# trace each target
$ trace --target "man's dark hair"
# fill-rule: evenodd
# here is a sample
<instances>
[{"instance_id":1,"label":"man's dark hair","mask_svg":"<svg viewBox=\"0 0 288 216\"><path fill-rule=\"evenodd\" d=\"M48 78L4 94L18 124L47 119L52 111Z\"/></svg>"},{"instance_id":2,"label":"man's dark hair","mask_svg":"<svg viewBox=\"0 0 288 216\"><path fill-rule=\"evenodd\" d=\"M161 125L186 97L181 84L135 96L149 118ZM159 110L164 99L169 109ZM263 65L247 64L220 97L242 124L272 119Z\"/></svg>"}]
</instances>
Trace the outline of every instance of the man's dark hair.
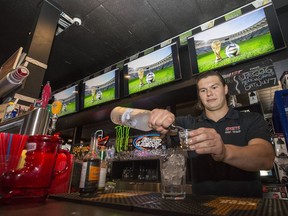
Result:
<instances>
[{"instance_id":1,"label":"man's dark hair","mask_svg":"<svg viewBox=\"0 0 288 216\"><path fill-rule=\"evenodd\" d=\"M198 83L201 79L206 78L212 76L217 76L222 84L223 84L223 86L227 85L225 80L221 74L217 71L206 71L208 72L200 73L200 74L196 79L197 91L199 91L198 86ZM198 101L196 105L196 108L200 110L204 110L204 108L202 103L199 97L199 92L198 93ZM229 105L231 98L229 94L226 95L226 100Z\"/></svg>"},{"instance_id":2,"label":"man's dark hair","mask_svg":"<svg viewBox=\"0 0 288 216\"><path fill-rule=\"evenodd\" d=\"M225 80L219 72L215 71L207 71L209 72L200 73L200 75L196 78L197 90L198 88L198 83L201 79L206 78L212 76L217 76L223 85L224 86L226 85L226 81Z\"/></svg>"}]
</instances>

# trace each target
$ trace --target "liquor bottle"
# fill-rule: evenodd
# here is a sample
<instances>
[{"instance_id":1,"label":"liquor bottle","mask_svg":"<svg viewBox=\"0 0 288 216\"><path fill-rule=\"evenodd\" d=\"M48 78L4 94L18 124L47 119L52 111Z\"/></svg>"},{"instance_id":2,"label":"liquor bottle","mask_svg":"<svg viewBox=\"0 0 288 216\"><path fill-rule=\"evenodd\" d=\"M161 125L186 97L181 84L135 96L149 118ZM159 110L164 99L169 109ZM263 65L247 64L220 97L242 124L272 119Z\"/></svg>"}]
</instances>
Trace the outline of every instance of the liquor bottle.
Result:
<instances>
[{"instance_id":1,"label":"liquor bottle","mask_svg":"<svg viewBox=\"0 0 288 216\"><path fill-rule=\"evenodd\" d=\"M106 157L106 150L105 146L101 146L100 151L100 158L101 162L100 163L100 173L98 187L98 193L103 193L105 190L106 179L108 166L107 164Z\"/></svg>"},{"instance_id":2,"label":"liquor bottle","mask_svg":"<svg viewBox=\"0 0 288 216\"><path fill-rule=\"evenodd\" d=\"M133 151L135 147L134 148L133 142L133 138L129 138L128 141L128 151Z\"/></svg>"},{"instance_id":3,"label":"liquor bottle","mask_svg":"<svg viewBox=\"0 0 288 216\"><path fill-rule=\"evenodd\" d=\"M114 124L127 126L136 129L143 131L150 131L153 129L148 126L148 121L152 112L149 110L139 109L133 108L119 107L120 106L116 107L111 111L110 116L111 120ZM173 124L166 128L172 132L173 131L183 130L185 129L179 126L178 126L173 123Z\"/></svg>"},{"instance_id":4,"label":"liquor bottle","mask_svg":"<svg viewBox=\"0 0 288 216\"><path fill-rule=\"evenodd\" d=\"M118 125L122 125L137 129L143 131L150 131L153 129L148 126L148 122L150 115L151 111L147 110L131 108L121 107L115 107L111 112L110 117L113 123L114 123Z\"/></svg>"},{"instance_id":5,"label":"liquor bottle","mask_svg":"<svg viewBox=\"0 0 288 216\"><path fill-rule=\"evenodd\" d=\"M96 137L92 137L90 145L89 152L84 156L83 161L81 173L81 175L79 187L80 196L83 197L93 197L97 195L98 186L100 170L100 158L99 158L97 150L98 146L98 138Z\"/></svg>"}]
</instances>

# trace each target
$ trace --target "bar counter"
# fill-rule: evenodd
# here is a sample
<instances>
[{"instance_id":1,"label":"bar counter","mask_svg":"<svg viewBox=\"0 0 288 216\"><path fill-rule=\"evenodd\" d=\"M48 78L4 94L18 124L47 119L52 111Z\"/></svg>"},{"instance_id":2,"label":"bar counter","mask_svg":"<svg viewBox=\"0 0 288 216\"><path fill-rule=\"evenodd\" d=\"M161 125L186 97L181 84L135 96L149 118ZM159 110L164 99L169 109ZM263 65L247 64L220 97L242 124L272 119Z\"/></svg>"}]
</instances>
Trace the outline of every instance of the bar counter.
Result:
<instances>
[{"instance_id":1,"label":"bar counter","mask_svg":"<svg viewBox=\"0 0 288 216\"><path fill-rule=\"evenodd\" d=\"M112 216L110 215L117 216L147 216L153 214L142 213L138 213L131 211L124 210L112 208L98 207L100 206L85 205L71 202L52 200L54 199L47 199L44 203L26 204L22 204L10 205L0 206L0 215L3 216L97 216Z\"/></svg>"},{"instance_id":2,"label":"bar counter","mask_svg":"<svg viewBox=\"0 0 288 216\"><path fill-rule=\"evenodd\" d=\"M125 216L170 215L184 215L205 216L209 215L234 216L288 216L288 201L284 200L276 199L238 198L228 197L206 196L194 196L190 194L183 200L163 200L160 193L138 191L110 191L92 198L83 198L79 197L78 193L60 194L50 195L45 203L40 203L21 205L21 204L0 206L0 215L11 216L30 216L34 215L49 216L67 215L86 216L92 215L103 216L109 215L120 216Z\"/></svg>"}]
</instances>

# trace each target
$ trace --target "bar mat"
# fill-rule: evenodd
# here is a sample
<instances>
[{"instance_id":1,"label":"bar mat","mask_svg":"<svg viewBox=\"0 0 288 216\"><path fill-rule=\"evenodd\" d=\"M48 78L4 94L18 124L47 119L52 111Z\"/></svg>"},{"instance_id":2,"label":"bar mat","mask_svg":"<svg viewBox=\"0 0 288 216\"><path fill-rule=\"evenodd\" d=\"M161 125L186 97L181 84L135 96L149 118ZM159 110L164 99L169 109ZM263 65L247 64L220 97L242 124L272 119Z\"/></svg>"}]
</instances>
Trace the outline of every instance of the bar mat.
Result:
<instances>
[{"instance_id":1,"label":"bar mat","mask_svg":"<svg viewBox=\"0 0 288 216\"><path fill-rule=\"evenodd\" d=\"M49 198L54 199L74 202L93 205L98 206L102 206L114 207L118 209L121 208L121 209L132 210L132 209L134 205L143 203L148 202L155 199L159 199L161 197L158 197L156 193L154 196L149 192L142 192L124 191L120 191L116 190L118 191L108 192L104 193L92 198L84 198L79 196L79 193L59 194L55 194L49 195Z\"/></svg>"},{"instance_id":2,"label":"bar mat","mask_svg":"<svg viewBox=\"0 0 288 216\"><path fill-rule=\"evenodd\" d=\"M126 191L114 191L98 195L97 197L89 198L85 198L79 197L79 193L61 194L50 195L49 198L54 199L74 202L92 205L126 210L160 215L183 215L206 216L282 216L288 216L288 202L284 200L270 199L240 198L209 196L199 196L187 195L186 199L174 201L175 200L168 200L162 199L160 193Z\"/></svg>"}]
</instances>

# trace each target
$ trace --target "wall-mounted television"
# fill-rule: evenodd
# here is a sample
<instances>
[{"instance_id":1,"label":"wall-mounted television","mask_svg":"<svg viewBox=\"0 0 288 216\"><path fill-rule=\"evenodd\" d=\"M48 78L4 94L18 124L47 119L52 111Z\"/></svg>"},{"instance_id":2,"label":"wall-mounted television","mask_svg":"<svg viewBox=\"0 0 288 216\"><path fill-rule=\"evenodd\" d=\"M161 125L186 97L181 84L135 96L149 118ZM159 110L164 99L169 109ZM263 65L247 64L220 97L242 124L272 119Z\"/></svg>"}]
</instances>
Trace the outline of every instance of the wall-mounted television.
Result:
<instances>
[{"instance_id":1,"label":"wall-mounted television","mask_svg":"<svg viewBox=\"0 0 288 216\"><path fill-rule=\"evenodd\" d=\"M119 98L119 69L117 68L87 80L83 82L83 101L84 99L83 107L86 108L104 103L114 100Z\"/></svg>"},{"instance_id":2,"label":"wall-mounted television","mask_svg":"<svg viewBox=\"0 0 288 216\"><path fill-rule=\"evenodd\" d=\"M231 65L265 55L286 47L278 21L277 15L272 4L268 5L268 6L256 9L247 13L234 18L201 32L191 36L188 40L188 44L192 73L199 73L210 70L222 68L226 66Z\"/></svg>"},{"instance_id":3,"label":"wall-mounted television","mask_svg":"<svg viewBox=\"0 0 288 216\"><path fill-rule=\"evenodd\" d=\"M59 116L62 116L77 112L79 109L79 103L78 84L77 84L62 90L61 90L58 92L54 94L53 93L54 101L56 101L57 100L62 102L62 108L60 113Z\"/></svg>"},{"instance_id":4,"label":"wall-mounted television","mask_svg":"<svg viewBox=\"0 0 288 216\"><path fill-rule=\"evenodd\" d=\"M176 42L151 52L138 58L131 61L125 64L123 69L124 81L124 96L131 95L143 91L147 91L153 88L175 81L182 79L180 68L178 46Z\"/></svg>"}]
</instances>

